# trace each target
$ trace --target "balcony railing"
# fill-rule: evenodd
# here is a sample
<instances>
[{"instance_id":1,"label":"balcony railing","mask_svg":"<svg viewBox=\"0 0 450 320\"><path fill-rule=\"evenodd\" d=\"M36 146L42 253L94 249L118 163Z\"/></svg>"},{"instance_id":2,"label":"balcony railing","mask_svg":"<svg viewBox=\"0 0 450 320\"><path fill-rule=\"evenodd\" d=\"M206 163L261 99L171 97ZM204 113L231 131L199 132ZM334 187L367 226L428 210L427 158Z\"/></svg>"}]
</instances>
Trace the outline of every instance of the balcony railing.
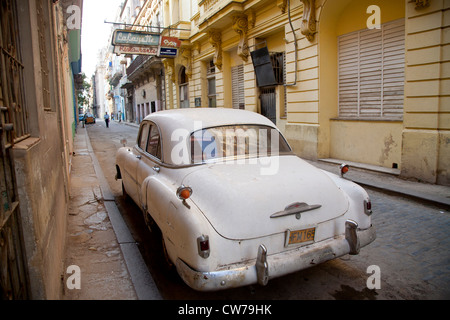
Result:
<instances>
[{"instance_id":1,"label":"balcony railing","mask_svg":"<svg viewBox=\"0 0 450 320\"><path fill-rule=\"evenodd\" d=\"M229 14L234 11L242 11L242 8L241 4L248 0L200 0L198 4L199 6L199 14L200 12L199 19L200 24L206 21L212 22L208 20L215 17L218 12L225 13L225 17Z\"/></svg>"},{"instance_id":2,"label":"balcony railing","mask_svg":"<svg viewBox=\"0 0 450 320\"><path fill-rule=\"evenodd\" d=\"M117 86L117 85L122 77L123 76L122 72L115 72L113 76L112 76L110 81L111 85L116 86Z\"/></svg>"},{"instance_id":3,"label":"balcony railing","mask_svg":"<svg viewBox=\"0 0 450 320\"><path fill-rule=\"evenodd\" d=\"M132 62L128 68L127 67L126 72L128 77L135 72L138 68L152 57L153 56L142 55L138 55Z\"/></svg>"},{"instance_id":4,"label":"balcony railing","mask_svg":"<svg viewBox=\"0 0 450 320\"><path fill-rule=\"evenodd\" d=\"M199 6L202 7L203 7L203 11L205 12L212 8L219 2L232 2L229 0L224 1L222 0L203 0L199 2Z\"/></svg>"}]
</instances>

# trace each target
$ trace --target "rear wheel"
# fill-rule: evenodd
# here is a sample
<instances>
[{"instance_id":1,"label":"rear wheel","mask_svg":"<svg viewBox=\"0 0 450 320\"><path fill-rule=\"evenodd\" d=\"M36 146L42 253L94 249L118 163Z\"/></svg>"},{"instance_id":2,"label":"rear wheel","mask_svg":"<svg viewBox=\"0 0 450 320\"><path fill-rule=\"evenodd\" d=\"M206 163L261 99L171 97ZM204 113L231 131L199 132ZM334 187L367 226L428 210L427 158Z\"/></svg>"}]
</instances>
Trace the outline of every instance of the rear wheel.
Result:
<instances>
[{"instance_id":1,"label":"rear wheel","mask_svg":"<svg viewBox=\"0 0 450 320\"><path fill-rule=\"evenodd\" d=\"M174 265L170 259L170 257L169 257L165 243L164 237L161 233L161 242L162 250L166 264L166 266L170 269L172 269Z\"/></svg>"},{"instance_id":2,"label":"rear wheel","mask_svg":"<svg viewBox=\"0 0 450 320\"><path fill-rule=\"evenodd\" d=\"M128 198L129 200L129 196L127 192L123 183L122 181L122 194L123 198L127 200Z\"/></svg>"},{"instance_id":3,"label":"rear wheel","mask_svg":"<svg viewBox=\"0 0 450 320\"><path fill-rule=\"evenodd\" d=\"M157 227L155 222L151 216L148 212L144 212L144 220L147 227L149 231L153 233L153 232L155 229L159 230L159 228ZM155 227L156 225L156 229Z\"/></svg>"},{"instance_id":4,"label":"rear wheel","mask_svg":"<svg viewBox=\"0 0 450 320\"><path fill-rule=\"evenodd\" d=\"M171 261L168 254L165 243L164 237L160 229L156 223L148 212L144 212L144 217L145 223L150 232L155 235L155 240L160 242L160 246L163 257L165 261L165 264L168 269L172 269L174 265Z\"/></svg>"}]
</instances>

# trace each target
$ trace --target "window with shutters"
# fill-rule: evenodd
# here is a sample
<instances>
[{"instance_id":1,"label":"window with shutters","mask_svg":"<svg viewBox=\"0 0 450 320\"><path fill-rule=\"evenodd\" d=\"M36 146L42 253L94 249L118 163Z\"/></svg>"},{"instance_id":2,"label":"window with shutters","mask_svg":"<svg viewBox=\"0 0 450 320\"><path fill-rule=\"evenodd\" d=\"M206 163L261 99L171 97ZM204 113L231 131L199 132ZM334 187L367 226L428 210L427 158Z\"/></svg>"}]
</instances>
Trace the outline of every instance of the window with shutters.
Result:
<instances>
[{"instance_id":1,"label":"window with shutters","mask_svg":"<svg viewBox=\"0 0 450 320\"><path fill-rule=\"evenodd\" d=\"M338 79L339 118L354 118L372 120L384 119L391 120L401 120L403 116L404 86L405 76L405 23L403 19L382 24L380 29L367 29L343 35L338 37Z\"/></svg>"},{"instance_id":2,"label":"window with shutters","mask_svg":"<svg viewBox=\"0 0 450 320\"><path fill-rule=\"evenodd\" d=\"M233 108L238 109L245 109L245 102L244 79L244 67L243 65L239 65L231 68L232 92L232 104Z\"/></svg>"},{"instance_id":3,"label":"window with shutters","mask_svg":"<svg viewBox=\"0 0 450 320\"><path fill-rule=\"evenodd\" d=\"M207 87L208 103L208 107L216 107L216 86L215 69L215 65L212 59L208 62L207 69Z\"/></svg>"}]
</instances>

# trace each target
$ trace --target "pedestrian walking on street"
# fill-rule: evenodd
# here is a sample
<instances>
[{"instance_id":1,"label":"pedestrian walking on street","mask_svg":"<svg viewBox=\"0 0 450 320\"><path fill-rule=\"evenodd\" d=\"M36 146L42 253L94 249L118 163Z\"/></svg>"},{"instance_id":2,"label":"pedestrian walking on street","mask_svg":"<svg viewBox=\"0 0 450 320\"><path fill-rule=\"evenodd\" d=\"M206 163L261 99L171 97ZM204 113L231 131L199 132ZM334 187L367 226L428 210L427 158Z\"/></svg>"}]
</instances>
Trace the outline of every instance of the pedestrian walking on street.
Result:
<instances>
[{"instance_id":1,"label":"pedestrian walking on street","mask_svg":"<svg viewBox=\"0 0 450 320\"><path fill-rule=\"evenodd\" d=\"M107 112L105 112L104 118L106 125L107 128L109 128L109 116Z\"/></svg>"}]
</instances>

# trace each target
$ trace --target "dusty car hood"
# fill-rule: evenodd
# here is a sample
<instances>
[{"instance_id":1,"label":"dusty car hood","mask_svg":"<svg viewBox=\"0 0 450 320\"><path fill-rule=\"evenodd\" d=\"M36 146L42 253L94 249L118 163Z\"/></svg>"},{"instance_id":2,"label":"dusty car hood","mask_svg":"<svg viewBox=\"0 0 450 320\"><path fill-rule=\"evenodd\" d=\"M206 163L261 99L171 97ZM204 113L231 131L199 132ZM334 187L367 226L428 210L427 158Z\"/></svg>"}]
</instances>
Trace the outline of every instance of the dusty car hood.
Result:
<instances>
[{"instance_id":1,"label":"dusty car hood","mask_svg":"<svg viewBox=\"0 0 450 320\"><path fill-rule=\"evenodd\" d=\"M286 231L287 229L296 230L338 217L346 212L349 206L347 197L326 174L296 156L279 156L278 170L273 175L261 175L261 166L254 164L231 164L225 163L204 165L201 169L193 171L184 178L183 184L189 186L193 189L192 200L204 214L219 234L230 239L247 239L256 238ZM320 205L320 208L301 213L300 219L296 218L295 214L271 219L272 214L285 210L287 206L297 202L304 202L310 205Z\"/></svg>"}]
</instances>

